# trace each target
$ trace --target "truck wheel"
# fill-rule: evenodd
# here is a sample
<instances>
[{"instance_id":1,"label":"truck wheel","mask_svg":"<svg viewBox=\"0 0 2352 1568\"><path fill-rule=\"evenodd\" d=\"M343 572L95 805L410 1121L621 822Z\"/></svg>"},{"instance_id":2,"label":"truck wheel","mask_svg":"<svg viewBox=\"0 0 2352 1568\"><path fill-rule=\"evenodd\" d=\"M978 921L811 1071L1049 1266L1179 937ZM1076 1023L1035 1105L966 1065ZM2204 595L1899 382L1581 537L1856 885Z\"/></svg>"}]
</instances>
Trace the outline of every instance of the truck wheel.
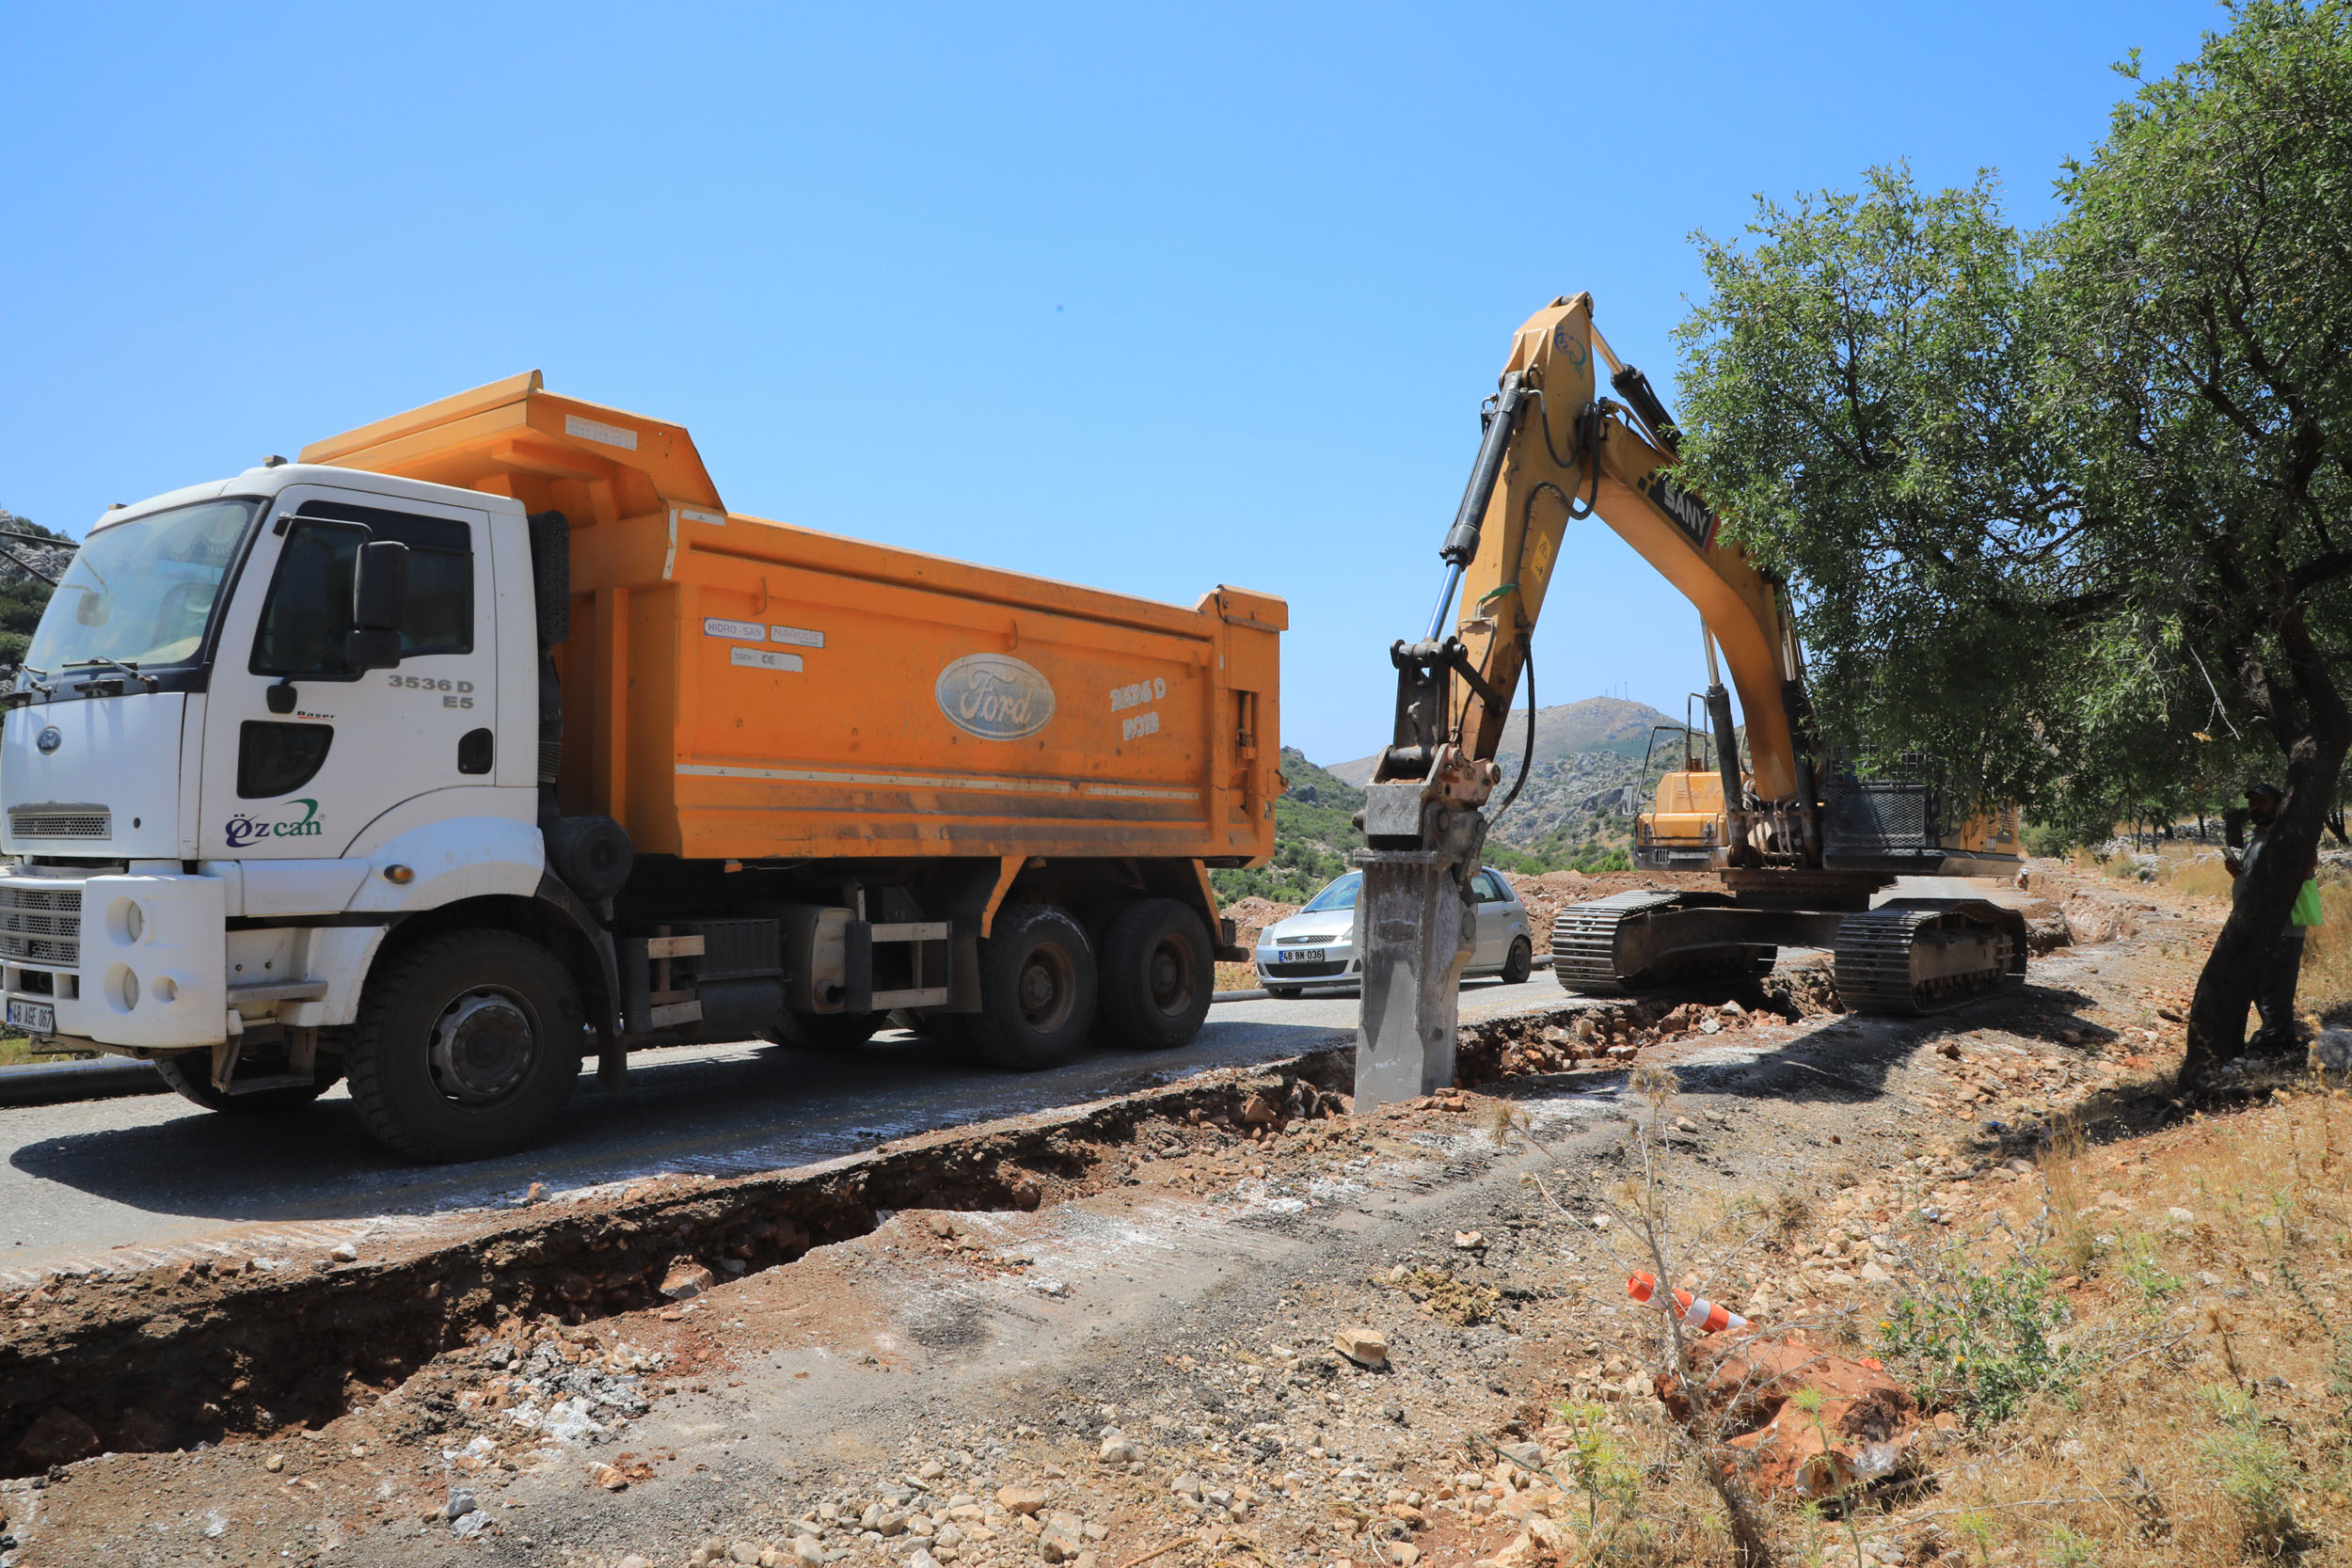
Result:
<instances>
[{"instance_id":1,"label":"truck wheel","mask_svg":"<svg viewBox=\"0 0 2352 1568\"><path fill-rule=\"evenodd\" d=\"M183 1098L210 1111L232 1115L259 1115L296 1110L310 1105L340 1078L341 1072L322 1054L314 1084L309 1086L282 1086L244 1095L223 1095L212 1085L210 1053L199 1051L158 1057L154 1063L165 1083Z\"/></svg>"},{"instance_id":2,"label":"truck wheel","mask_svg":"<svg viewBox=\"0 0 2352 1568\"><path fill-rule=\"evenodd\" d=\"M1016 1070L1037 1070L1061 1064L1076 1052L1094 1022L1099 993L1095 958L1083 929L1070 914L1048 905L1007 905L996 916L993 935L980 943L981 1011L964 1018L974 1053L990 1065Z\"/></svg>"},{"instance_id":3,"label":"truck wheel","mask_svg":"<svg viewBox=\"0 0 2352 1568\"><path fill-rule=\"evenodd\" d=\"M544 1133L560 1112L579 1078L585 1014L571 976L550 952L513 932L477 927L428 937L371 979L345 1054L352 1095L369 1132L396 1152L434 1163L481 1159L519 1149Z\"/></svg>"},{"instance_id":4,"label":"truck wheel","mask_svg":"<svg viewBox=\"0 0 2352 1568\"><path fill-rule=\"evenodd\" d=\"M1532 972L1533 962L1532 944L1527 937L1521 936L1514 940L1499 975L1503 983L1515 985L1525 981Z\"/></svg>"},{"instance_id":5,"label":"truck wheel","mask_svg":"<svg viewBox=\"0 0 2352 1568\"><path fill-rule=\"evenodd\" d=\"M878 1013L854 1013L813 1014L786 1011L765 1034L775 1044L819 1052L835 1053L853 1050L866 1043L883 1022L884 1015Z\"/></svg>"},{"instance_id":6,"label":"truck wheel","mask_svg":"<svg viewBox=\"0 0 2352 1568\"><path fill-rule=\"evenodd\" d=\"M1136 1050L1163 1050L1184 1045L1195 1037L1206 1016L1215 987L1214 955L1203 922L1191 909L1172 899L1153 898L1128 903L1116 911L1105 926L1101 971L1101 1016L1112 1041Z\"/></svg>"}]
</instances>

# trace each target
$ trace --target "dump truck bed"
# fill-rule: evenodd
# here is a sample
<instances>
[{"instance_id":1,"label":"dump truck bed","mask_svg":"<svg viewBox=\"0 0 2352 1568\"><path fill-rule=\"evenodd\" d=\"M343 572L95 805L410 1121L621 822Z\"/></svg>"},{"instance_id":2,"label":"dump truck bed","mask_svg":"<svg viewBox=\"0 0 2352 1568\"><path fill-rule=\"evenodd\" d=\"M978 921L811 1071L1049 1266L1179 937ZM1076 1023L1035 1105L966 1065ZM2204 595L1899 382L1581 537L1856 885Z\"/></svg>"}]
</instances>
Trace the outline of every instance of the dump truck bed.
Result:
<instances>
[{"instance_id":1,"label":"dump truck bed","mask_svg":"<svg viewBox=\"0 0 2352 1568\"><path fill-rule=\"evenodd\" d=\"M1279 779L1279 637L1288 614L1279 597L1220 586L1189 609L903 550L727 511L682 427L546 392L535 371L305 448L301 458L516 497L532 512L562 511L571 526L570 635L555 652L566 722L558 796L565 813L604 813L622 822L640 852L749 862L850 857L1177 857L1240 864L1271 855Z\"/></svg>"}]
</instances>

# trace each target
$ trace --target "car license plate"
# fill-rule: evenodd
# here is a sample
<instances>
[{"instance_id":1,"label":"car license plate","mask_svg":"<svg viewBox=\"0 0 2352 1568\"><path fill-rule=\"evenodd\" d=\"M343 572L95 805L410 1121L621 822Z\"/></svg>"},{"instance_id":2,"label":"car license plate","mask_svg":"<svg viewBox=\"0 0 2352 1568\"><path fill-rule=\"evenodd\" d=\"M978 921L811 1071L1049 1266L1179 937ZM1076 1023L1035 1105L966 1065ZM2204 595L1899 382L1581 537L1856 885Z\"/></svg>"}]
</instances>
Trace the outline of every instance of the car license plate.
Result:
<instances>
[{"instance_id":1,"label":"car license plate","mask_svg":"<svg viewBox=\"0 0 2352 1568\"><path fill-rule=\"evenodd\" d=\"M1286 964L1321 963L1326 961L1327 950L1319 948L1304 948L1286 951L1281 956L1281 961Z\"/></svg>"},{"instance_id":2,"label":"car license plate","mask_svg":"<svg viewBox=\"0 0 2352 1568\"><path fill-rule=\"evenodd\" d=\"M11 998L7 1005L7 1022L10 1026L20 1028L36 1035L55 1035L56 1029L54 1006Z\"/></svg>"}]
</instances>

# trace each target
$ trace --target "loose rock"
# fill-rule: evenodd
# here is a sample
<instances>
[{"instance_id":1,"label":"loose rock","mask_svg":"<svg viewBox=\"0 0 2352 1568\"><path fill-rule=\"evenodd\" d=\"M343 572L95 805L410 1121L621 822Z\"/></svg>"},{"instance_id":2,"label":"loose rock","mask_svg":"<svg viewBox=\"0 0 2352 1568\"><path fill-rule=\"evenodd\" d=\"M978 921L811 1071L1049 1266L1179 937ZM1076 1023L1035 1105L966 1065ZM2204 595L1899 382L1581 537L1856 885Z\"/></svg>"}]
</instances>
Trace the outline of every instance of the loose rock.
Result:
<instances>
[{"instance_id":1,"label":"loose rock","mask_svg":"<svg viewBox=\"0 0 2352 1568\"><path fill-rule=\"evenodd\" d=\"M679 1257L671 1263L659 1289L661 1295L673 1301L689 1300L710 1289L717 1282L713 1272L691 1257Z\"/></svg>"}]
</instances>

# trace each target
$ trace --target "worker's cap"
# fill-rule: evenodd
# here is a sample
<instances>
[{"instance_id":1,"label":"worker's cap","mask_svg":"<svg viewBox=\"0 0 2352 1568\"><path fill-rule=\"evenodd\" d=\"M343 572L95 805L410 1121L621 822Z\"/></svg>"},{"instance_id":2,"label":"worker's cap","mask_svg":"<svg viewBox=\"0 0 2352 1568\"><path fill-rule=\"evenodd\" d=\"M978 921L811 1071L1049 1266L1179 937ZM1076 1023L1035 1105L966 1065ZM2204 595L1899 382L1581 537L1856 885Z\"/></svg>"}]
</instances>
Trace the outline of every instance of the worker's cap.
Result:
<instances>
[{"instance_id":1,"label":"worker's cap","mask_svg":"<svg viewBox=\"0 0 2352 1568\"><path fill-rule=\"evenodd\" d=\"M2247 799L2250 801L2261 799L2267 799L2273 801L2283 801L2283 793L2277 786L2264 782L2249 787L2246 792Z\"/></svg>"}]
</instances>

